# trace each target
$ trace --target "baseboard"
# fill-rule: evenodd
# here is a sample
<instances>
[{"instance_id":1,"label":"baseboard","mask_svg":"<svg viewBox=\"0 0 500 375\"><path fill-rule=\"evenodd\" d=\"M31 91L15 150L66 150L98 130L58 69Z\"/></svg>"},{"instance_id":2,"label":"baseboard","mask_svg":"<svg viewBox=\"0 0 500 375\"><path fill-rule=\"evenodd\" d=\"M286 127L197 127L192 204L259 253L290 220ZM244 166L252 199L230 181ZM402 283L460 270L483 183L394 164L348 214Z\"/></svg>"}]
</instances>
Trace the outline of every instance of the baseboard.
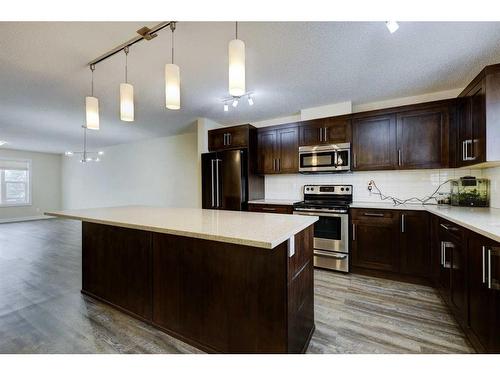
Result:
<instances>
[{"instance_id":1,"label":"baseboard","mask_svg":"<svg viewBox=\"0 0 500 375\"><path fill-rule=\"evenodd\" d=\"M46 219L50 219L54 218L53 216L41 215L37 215L39 216L22 217L16 218L0 219L0 224L3 223L11 223L16 222L29 221Z\"/></svg>"}]
</instances>

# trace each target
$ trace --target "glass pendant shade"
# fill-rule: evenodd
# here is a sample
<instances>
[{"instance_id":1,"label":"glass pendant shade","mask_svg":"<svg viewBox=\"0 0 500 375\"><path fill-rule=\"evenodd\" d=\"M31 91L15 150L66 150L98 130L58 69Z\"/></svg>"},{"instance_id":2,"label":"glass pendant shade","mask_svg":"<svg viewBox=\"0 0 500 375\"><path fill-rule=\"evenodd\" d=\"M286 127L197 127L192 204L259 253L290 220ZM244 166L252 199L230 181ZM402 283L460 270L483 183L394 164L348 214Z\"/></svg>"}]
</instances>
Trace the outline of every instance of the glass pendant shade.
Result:
<instances>
[{"instance_id":1,"label":"glass pendant shade","mask_svg":"<svg viewBox=\"0 0 500 375\"><path fill-rule=\"evenodd\" d=\"M127 83L120 83L120 119L123 121L130 122L134 121L134 89L132 85Z\"/></svg>"},{"instance_id":2,"label":"glass pendant shade","mask_svg":"<svg viewBox=\"0 0 500 375\"><path fill-rule=\"evenodd\" d=\"M98 99L92 96L88 96L85 98L86 110L86 125L87 129L95 130L99 130L99 106Z\"/></svg>"},{"instance_id":3,"label":"glass pendant shade","mask_svg":"<svg viewBox=\"0 0 500 375\"><path fill-rule=\"evenodd\" d=\"M165 89L166 107L172 110L176 110L180 109L180 70L178 65L172 64L165 64Z\"/></svg>"},{"instance_id":4,"label":"glass pendant shade","mask_svg":"<svg viewBox=\"0 0 500 375\"><path fill-rule=\"evenodd\" d=\"M234 39L229 42L228 54L229 56L229 91L230 95L238 97L244 95L246 91L245 84L245 45L243 41L238 39Z\"/></svg>"}]
</instances>

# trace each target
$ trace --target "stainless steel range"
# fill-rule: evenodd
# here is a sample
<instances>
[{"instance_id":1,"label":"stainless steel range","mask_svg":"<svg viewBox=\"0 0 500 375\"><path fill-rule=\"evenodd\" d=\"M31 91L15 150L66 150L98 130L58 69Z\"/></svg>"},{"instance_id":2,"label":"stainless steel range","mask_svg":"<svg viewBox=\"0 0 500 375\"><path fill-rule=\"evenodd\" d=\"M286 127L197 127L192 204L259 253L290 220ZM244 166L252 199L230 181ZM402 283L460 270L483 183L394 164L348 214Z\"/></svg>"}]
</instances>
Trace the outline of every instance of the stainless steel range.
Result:
<instances>
[{"instance_id":1,"label":"stainless steel range","mask_svg":"<svg viewBox=\"0 0 500 375\"><path fill-rule=\"evenodd\" d=\"M294 214L305 215L319 216L319 221L314 224L314 266L324 268L345 272L349 272L349 206L352 201L352 185L306 185L303 187L304 201L294 204Z\"/></svg>"}]
</instances>

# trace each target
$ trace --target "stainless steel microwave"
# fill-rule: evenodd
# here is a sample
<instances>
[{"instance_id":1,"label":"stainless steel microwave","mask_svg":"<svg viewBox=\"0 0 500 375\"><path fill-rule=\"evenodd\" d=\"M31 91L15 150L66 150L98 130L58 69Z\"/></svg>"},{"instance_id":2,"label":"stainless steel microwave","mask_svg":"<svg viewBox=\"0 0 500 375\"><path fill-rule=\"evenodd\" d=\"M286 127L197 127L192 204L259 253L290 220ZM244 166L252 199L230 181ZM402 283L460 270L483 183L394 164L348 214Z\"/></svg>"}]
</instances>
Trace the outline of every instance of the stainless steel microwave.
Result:
<instances>
[{"instance_id":1,"label":"stainless steel microwave","mask_svg":"<svg viewBox=\"0 0 500 375\"><path fill-rule=\"evenodd\" d=\"M350 143L342 143L340 144L334 144L315 146L305 146L299 147L299 172L304 173L316 173L329 172L350 171Z\"/></svg>"}]
</instances>

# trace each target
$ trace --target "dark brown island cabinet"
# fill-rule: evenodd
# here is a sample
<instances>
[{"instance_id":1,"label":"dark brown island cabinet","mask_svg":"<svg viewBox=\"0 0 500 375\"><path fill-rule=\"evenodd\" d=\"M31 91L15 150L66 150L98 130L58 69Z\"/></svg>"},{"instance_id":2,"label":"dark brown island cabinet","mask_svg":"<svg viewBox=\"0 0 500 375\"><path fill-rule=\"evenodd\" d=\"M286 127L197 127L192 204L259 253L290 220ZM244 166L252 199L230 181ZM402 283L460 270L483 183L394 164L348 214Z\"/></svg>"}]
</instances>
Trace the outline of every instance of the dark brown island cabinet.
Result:
<instances>
[{"instance_id":1,"label":"dark brown island cabinet","mask_svg":"<svg viewBox=\"0 0 500 375\"><path fill-rule=\"evenodd\" d=\"M301 353L306 351L314 329L313 262L313 227L309 226L294 236L294 254L289 254L288 240L271 249L228 243L94 223L84 221L82 234L83 252L82 264L83 272L82 293L107 303L136 318L144 321L183 341L207 352L228 353Z\"/></svg>"}]
</instances>

